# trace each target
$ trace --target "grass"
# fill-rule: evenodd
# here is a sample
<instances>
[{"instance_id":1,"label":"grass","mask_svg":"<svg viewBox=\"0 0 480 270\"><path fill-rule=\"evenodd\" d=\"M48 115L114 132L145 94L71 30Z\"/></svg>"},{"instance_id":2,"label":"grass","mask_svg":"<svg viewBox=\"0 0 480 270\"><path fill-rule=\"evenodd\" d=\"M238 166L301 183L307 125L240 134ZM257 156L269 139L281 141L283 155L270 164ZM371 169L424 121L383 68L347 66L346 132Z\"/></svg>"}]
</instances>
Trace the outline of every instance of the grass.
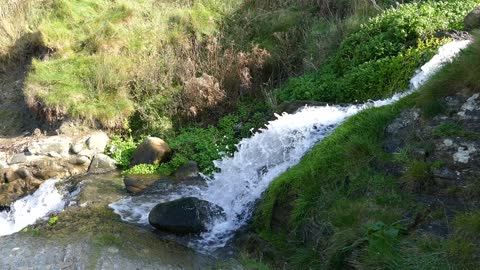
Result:
<instances>
[{"instance_id":1,"label":"grass","mask_svg":"<svg viewBox=\"0 0 480 270\"><path fill-rule=\"evenodd\" d=\"M113 129L125 130L125 120L141 107L139 96L147 98L149 91L158 96L162 95L167 102L173 98L170 91L179 81L172 76L183 76L177 71L184 63L173 65L170 59L175 58L180 62L180 54L187 52L191 49L192 39L202 40L218 32L222 18L237 5L239 1L224 2L213 0L203 0L190 4L179 1L128 1L83 0L69 1L62 0L18 1L12 0L2 4L0 30L4 34L0 40L0 57L11 58L18 54L22 45L17 42L34 31L40 38L38 42L51 52L40 60L35 60L28 75L25 93L30 106L39 111L50 111L49 120L57 120L65 116L84 120L90 125ZM161 113L161 117L173 117L165 108ZM33 42L26 38L25 44Z\"/></svg>"},{"instance_id":2,"label":"grass","mask_svg":"<svg viewBox=\"0 0 480 270\"><path fill-rule=\"evenodd\" d=\"M189 122L201 122L206 126L226 114L245 96L254 97L262 101L266 99L274 106L276 102L270 88L287 77L305 69L315 69L320 65L346 32L356 29L361 21L378 12L368 1L356 0L352 3L332 1L277 1L239 0L229 1L207 0L192 1L116 0L41 0L37 1L10 0L1 4L0 25L0 58L11 59L29 53L29 47L34 42L46 50L33 64L28 74L25 94L30 107L53 123L66 118L83 119L88 125L123 131L132 128L135 134L152 133L170 134ZM207 81L201 78L210 78L206 97L199 90ZM378 1L381 6L389 6L394 1Z\"/></svg>"},{"instance_id":3,"label":"grass","mask_svg":"<svg viewBox=\"0 0 480 270\"><path fill-rule=\"evenodd\" d=\"M462 53L459 58L432 78L420 91L390 106L368 109L350 118L308 153L299 164L277 178L267 190L257 210L253 227L265 239L283 253L292 268L303 269L344 269L350 267L365 269L475 269L479 262L477 254L480 247L476 240L479 226L477 212L458 213L453 222L453 233L446 238L437 238L426 233L408 230L409 216L424 215L425 207L413 198L415 193L404 188L405 183L413 183L425 186L432 185L431 168L442 165L412 160L407 146L402 154L387 155L382 148L385 128L402 110L417 106L423 109L442 100L446 96L455 94L459 91L474 93L480 88L478 64L480 60L480 42L477 38L473 45ZM285 218L285 224L272 224L272 214L277 204L293 191L293 209ZM402 181L386 174L382 169L393 161L408 165ZM437 135L451 135L452 123L446 122L438 128ZM281 236L283 245L273 240ZM444 215L429 218L444 220Z\"/></svg>"},{"instance_id":4,"label":"grass","mask_svg":"<svg viewBox=\"0 0 480 270\"><path fill-rule=\"evenodd\" d=\"M429 1L401 5L397 7L388 9L378 16L372 18L361 26L359 30L351 33L342 40L338 47L317 71L309 72L302 76L289 79L278 91L278 97L281 101L302 100L315 100L329 102L352 102L383 98L408 88L409 80L418 68L430 58L443 41L433 37L436 32L456 29L463 30L463 18L479 1L472 0L459 2L453 1Z\"/></svg>"},{"instance_id":5,"label":"grass","mask_svg":"<svg viewBox=\"0 0 480 270\"><path fill-rule=\"evenodd\" d=\"M478 75L480 72L480 67L476 64L480 62L480 43L476 42L469 47L471 48L463 53L464 57L460 58L446 68L440 71L438 75L431 79L425 86L416 102L417 106L423 110L425 115L432 117L446 111L446 107L441 99L442 97L456 93L460 89L464 89L468 92L474 93L480 91L480 79ZM437 132L441 131L447 127L441 127ZM478 32L474 34L478 37ZM446 125L453 125L448 123Z\"/></svg>"}]
</instances>

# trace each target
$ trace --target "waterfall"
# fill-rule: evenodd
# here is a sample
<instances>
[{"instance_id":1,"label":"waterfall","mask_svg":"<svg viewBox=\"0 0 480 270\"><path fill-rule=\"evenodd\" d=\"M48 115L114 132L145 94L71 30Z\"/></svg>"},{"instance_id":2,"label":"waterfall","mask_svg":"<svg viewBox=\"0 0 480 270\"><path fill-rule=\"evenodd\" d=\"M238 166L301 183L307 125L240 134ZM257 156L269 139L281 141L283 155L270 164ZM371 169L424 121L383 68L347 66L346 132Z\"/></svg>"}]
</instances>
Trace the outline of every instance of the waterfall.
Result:
<instances>
[{"instance_id":1,"label":"waterfall","mask_svg":"<svg viewBox=\"0 0 480 270\"><path fill-rule=\"evenodd\" d=\"M395 102L416 90L429 78L445 64L451 62L461 49L466 48L471 41L453 41L442 46L437 54L430 61L420 68L416 75L410 80L411 86L409 90L395 95L388 99L368 102L364 104L343 107L337 106L306 107L293 114L276 115L277 119L268 123L265 127L251 137L243 140L237 146L238 150L234 155L214 162L219 171L208 178L208 184L207 188L185 189L170 193L167 197L163 194L142 196L128 197L109 206L126 221L141 224L148 224L148 213L158 203L186 196L195 196L221 206L225 211L227 218L218 220L212 224L210 230L201 235L201 240L193 240L191 245L203 251L211 251L224 246L236 230L245 224L251 217L254 204L274 179L299 162L303 155L317 143L330 134L347 118L367 108L385 106Z\"/></svg>"},{"instance_id":2,"label":"waterfall","mask_svg":"<svg viewBox=\"0 0 480 270\"><path fill-rule=\"evenodd\" d=\"M8 235L19 231L28 226L33 224L38 220L52 213L59 212L64 208L65 204L64 196L58 191L55 185L59 180L55 179L50 179L43 183L36 192L12 203L9 211L0 212L0 236Z\"/></svg>"}]
</instances>

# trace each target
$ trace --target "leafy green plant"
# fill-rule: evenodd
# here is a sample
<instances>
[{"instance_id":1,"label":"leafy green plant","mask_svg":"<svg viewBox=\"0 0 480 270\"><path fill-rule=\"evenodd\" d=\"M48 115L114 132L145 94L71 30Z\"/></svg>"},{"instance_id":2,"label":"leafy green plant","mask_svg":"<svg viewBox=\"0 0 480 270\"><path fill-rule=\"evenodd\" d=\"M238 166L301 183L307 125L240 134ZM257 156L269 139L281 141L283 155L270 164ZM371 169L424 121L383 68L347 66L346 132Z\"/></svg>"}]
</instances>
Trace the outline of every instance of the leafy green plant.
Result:
<instances>
[{"instance_id":1,"label":"leafy green plant","mask_svg":"<svg viewBox=\"0 0 480 270\"><path fill-rule=\"evenodd\" d=\"M138 144L131 136L126 139L124 139L119 136L113 136L107 146L107 152L116 162L117 166L121 169L128 169L132 155Z\"/></svg>"},{"instance_id":2,"label":"leafy green plant","mask_svg":"<svg viewBox=\"0 0 480 270\"><path fill-rule=\"evenodd\" d=\"M59 218L57 217L59 216L54 216L50 218L49 217L48 224L50 226L55 226L53 225L57 224Z\"/></svg>"},{"instance_id":3,"label":"leafy green plant","mask_svg":"<svg viewBox=\"0 0 480 270\"><path fill-rule=\"evenodd\" d=\"M317 100L331 102L344 102L363 101L385 97L395 92L407 90L409 79L414 73L416 69L429 59L444 40L437 39L432 37L435 32L463 28L463 19L466 13L476 5L477 1L471 0L460 3L453 1L428 1L401 5L396 8L392 8L363 24L360 30L350 35L341 43L339 48L326 62L319 71L288 80L286 84L279 89L278 97L281 101L300 100Z\"/></svg>"}]
</instances>

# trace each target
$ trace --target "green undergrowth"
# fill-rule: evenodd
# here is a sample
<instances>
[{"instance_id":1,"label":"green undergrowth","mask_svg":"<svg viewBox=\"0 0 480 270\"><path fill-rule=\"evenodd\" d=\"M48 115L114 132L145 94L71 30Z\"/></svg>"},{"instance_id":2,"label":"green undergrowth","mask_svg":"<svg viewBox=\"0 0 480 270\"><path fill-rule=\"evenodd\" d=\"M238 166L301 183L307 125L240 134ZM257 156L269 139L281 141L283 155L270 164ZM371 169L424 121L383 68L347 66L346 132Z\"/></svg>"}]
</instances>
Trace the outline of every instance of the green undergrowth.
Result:
<instances>
[{"instance_id":1,"label":"green undergrowth","mask_svg":"<svg viewBox=\"0 0 480 270\"><path fill-rule=\"evenodd\" d=\"M191 46L193 40L201 41L218 33L222 18L226 16L238 5L240 1L230 1L204 0L191 2L187 1L119 0L112 1L102 0L44 0L34 1L27 0L2 3L0 9L7 9L5 19L0 24L0 31L6 32L8 39L0 38L0 63L3 58L14 58L16 54L30 54L28 47L21 44L33 43L29 35L35 32L36 42L45 51L40 60L35 60L27 78L25 93L30 107L46 113L45 117L52 122L65 115L72 118L87 120L90 125L113 129L124 129L124 119L148 104L143 101L146 97L162 97L165 102L170 103L176 97L173 91L187 79L175 77L184 75L180 68L188 68L181 56L198 49ZM167 108L161 108L162 117L172 118L172 114ZM23 52L18 47L27 47Z\"/></svg>"},{"instance_id":2,"label":"green undergrowth","mask_svg":"<svg viewBox=\"0 0 480 270\"><path fill-rule=\"evenodd\" d=\"M239 0L229 1L207 0L190 1L122 0L24 0L1 2L0 7L0 69L2 61L30 55L35 57L32 67L28 72L24 90L28 106L52 123L68 118L83 119L89 125L123 132L130 127L138 135L160 132L164 134L177 131L179 126L216 120L227 114L244 97L254 97L275 107L277 101L271 90L287 77L318 68L346 34L357 29L359 24L395 2L390 0L371 2L362 0L340 1L283 1Z\"/></svg>"},{"instance_id":3,"label":"green undergrowth","mask_svg":"<svg viewBox=\"0 0 480 270\"><path fill-rule=\"evenodd\" d=\"M177 134L173 134L166 139L173 152L171 159L167 162L159 165L143 164L129 168L131 157L136 147L142 141L142 137L135 141L132 137L122 138L118 136L114 137L108 147L111 157L116 160L118 166L122 169L124 174L153 174L170 175L180 166L191 160L196 161L203 173L210 174L216 170L213 161L233 154L236 150L236 145L241 139L249 136L264 125L270 116L271 112L270 108L266 104L245 102L238 106L236 113L230 114L220 119L217 124L206 127L198 127L192 126L181 129Z\"/></svg>"},{"instance_id":4,"label":"green undergrowth","mask_svg":"<svg viewBox=\"0 0 480 270\"><path fill-rule=\"evenodd\" d=\"M341 43L339 47L319 70L287 81L278 92L278 98L283 101L296 100L316 100L330 102L349 102L383 98L403 89L407 89L409 80L417 69L431 57L445 40L433 37L435 33L443 31L463 29L463 17L480 1L472 0L466 1L423 1L419 3L404 4L387 10L382 14L371 19L362 25L358 31L347 36Z\"/></svg>"},{"instance_id":5,"label":"green undergrowth","mask_svg":"<svg viewBox=\"0 0 480 270\"><path fill-rule=\"evenodd\" d=\"M432 169L442 167L439 163L413 159L407 148L398 154L387 154L382 147L386 127L402 110L417 106L428 114L429 107L460 91L475 93L480 87L478 62L480 64L480 44L478 40L463 53L454 62L443 69L416 93L394 104L385 107L368 109L352 117L336 129L334 133L315 146L297 165L277 178L267 190L257 210L253 226L259 235L279 251L291 269L385 269L476 269L479 263L477 253L480 247L477 240L479 220L477 211L458 213L451 225L452 233L445 238L411 229L411 216L425 215L433 219L441 219L447 214L442 211L427 213L425 206L414 198L414 188L428 192L428 187L433 184ZM385 173L384 169L393 163L398 162L406 166L406 172L399 179ZM454 124L446 122L434 131L433 136L452 134ZM282 222L278 221L278 211L282 211Z\"/></svg>"}]
</instances>

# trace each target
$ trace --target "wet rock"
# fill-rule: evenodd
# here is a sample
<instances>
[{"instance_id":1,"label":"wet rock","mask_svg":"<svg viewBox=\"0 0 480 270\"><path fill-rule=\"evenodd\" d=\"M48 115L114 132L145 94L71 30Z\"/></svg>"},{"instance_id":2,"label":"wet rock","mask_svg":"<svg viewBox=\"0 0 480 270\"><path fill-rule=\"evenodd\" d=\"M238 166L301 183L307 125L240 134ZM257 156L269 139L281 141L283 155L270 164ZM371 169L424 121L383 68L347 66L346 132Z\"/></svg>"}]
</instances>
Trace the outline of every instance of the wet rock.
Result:
<instances>
[{"instance_id":1,"label":"wet rock","mask_svg":"<svg viewBox=\"0 0 480 270\"><path fill-rule=\"evenodd\" d=\"M142 164L158 164L168 159L171 152L170 148L166 142L159 138L153 137L149 137L139 145L133 154L131 162L131 166Z\"/></svg>"},{"instance_id":2,"label":"wet rock","mask_svg":"<svg viewBox=\"0 0 480 270\"><path fill-rule=\"evenodd\" d=\"M97 174L102 173L104 173L112 171L116 169L116 166L115 161L106 155L102 154L98 154L93 157L93 158L88 170L89 173Z\"/></svg>"},{"instance_id":3,"label":"wet rock","mask_svg":"<svg viewBox=\"0 0 480 270\"><path fill-rule=\"evenodd\" d=\"M194 234L203 232L207 230L209 225L215 217L220 217L225 215L223 211L220 207L209 202L192 197L188 197L169 202L157 204L152 210L149 215L149 223L156 228L162 231L177 234Z\"/></svg>"},{"instance_id":4,"label":"wet rock","mask_svg":"<svg viewBox=\"0 0 480 270\"><path fill-rule=\"evenodd\" d=\"M477 6L470 12L467 15L464 19L464 23L466 31L467 30L472 30L480 27L480 5L478 6Z\"/></svg>"},{"instance_id":5,"label":"wet rock","mask_svg":"<svg viewBox=\"0 0 480 270\"><path fill-rule=\"evenodd\" d=\"M103 153L109 141L109 138L107 134L103 132L99 132L99 133L94 134L87 139L86 143L89 149L97 153Z\"/></svg>"},{"instance_id":6,"label":"wet rock","mask_svg":"<svg viewBox=\"0 0 480 270\"><path fill-rule=\"evenodd\" d=\"M177 170L174 174L174 176L180 179L191 178L195 177L199 177L200 170L199 169L198 164L194 161L190 161L183 165L179 168Z\"/></svg>"},{"instance_id":7,"label":"wet rock","mask_svg":"<svg viewBox=\"0 0 480 270\"><path fill-rule=\"evenodd\" d=\"M127 192L132 193L134 194L143 192L144 190L150 186L155 182L159 180L160 177L157 175L129 175L125 177L123 181L127 190Z\"/></svg>"}]
</instances>

